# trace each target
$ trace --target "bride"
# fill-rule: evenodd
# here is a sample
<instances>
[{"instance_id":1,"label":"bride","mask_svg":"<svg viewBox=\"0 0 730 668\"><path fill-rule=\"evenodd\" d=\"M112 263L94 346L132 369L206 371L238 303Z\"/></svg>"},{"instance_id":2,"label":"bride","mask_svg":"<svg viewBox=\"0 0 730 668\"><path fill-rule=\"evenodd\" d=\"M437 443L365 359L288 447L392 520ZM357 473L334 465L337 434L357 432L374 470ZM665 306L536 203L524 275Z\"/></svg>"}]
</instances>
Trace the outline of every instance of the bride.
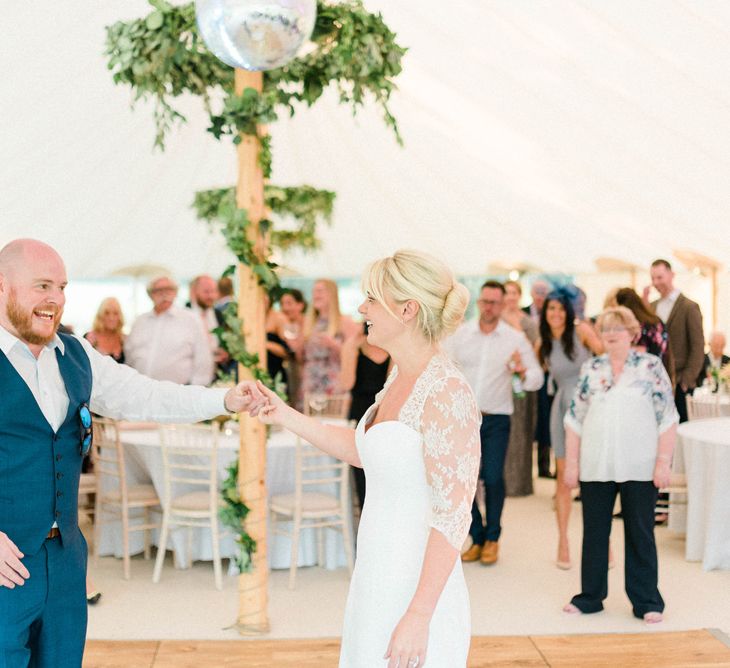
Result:
<instances>
[{"instance_id":1,"label":"bride","mask_svg":"<svg viewBox=\"0 0 730 668\"><path fill-rule=\"evenodd\" d=\"M480 457L479 425L482 421L472 391L457 368L443 355L437 342L457 328L468 304L468 291L439 260L419 252L400 251L373 264L362 281L367 297L358 310L366 318L368 342L389 352L395 365L384 387L355 430L325 424L295 411L262 384L248 383L250 413L268 424L282 425L329 454L365 470L368 492L358 531L358 553L346 607L340 662L340 668L406 667L455 668L466 665L470 639L469 601L459 556L470 522Z\"/></svg>"}]
</instances>

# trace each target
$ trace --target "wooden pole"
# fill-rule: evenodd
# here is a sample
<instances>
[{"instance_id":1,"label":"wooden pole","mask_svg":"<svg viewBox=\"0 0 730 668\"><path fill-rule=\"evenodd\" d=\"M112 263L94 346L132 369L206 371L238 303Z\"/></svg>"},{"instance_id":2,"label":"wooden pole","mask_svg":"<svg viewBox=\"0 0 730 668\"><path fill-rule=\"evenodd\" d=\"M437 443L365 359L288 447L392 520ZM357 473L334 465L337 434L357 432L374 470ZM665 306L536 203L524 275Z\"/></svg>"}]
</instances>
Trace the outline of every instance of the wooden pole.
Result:
<instances>
[{"instance_id":1,"label":"wooden pole","mask_svg":"<svg viewBox=\"0 0 730 668\"><path fill-rule=\"evenodd\" d=\"M265 482L266 452L266 429L257 419L242 414L240 421L239 490L242 501L251 509L246 521L246 530L257 543L257 550L254 555L252 572L241 574L239 578L239 611L237 627L242 635L254 635L269 632L268 612L267 507L267 498ZM257 251L263 255L266 251L258 223L265 215L263 173L258 163L259 145L257 138L244 134L238 148L239 171L236 194L237 206L247 211L250 224L248 237ZM243 322L243 332L249 351L258 353L261 363L266 363L264 293L250 267L240 264L239 269L239 316ZM248 87L262 91L263 73L235 69L235 92L239 95ZM252 379L250 371L239 364L239 378Z\"/></svg>"}]
</instances>

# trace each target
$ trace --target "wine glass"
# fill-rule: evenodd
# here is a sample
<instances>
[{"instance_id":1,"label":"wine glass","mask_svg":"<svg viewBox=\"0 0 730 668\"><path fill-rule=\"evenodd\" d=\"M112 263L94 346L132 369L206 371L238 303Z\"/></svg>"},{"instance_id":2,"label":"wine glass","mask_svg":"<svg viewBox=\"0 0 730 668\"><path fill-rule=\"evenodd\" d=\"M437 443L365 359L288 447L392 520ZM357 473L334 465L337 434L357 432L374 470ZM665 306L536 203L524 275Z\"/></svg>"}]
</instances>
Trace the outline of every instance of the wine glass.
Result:
<instances>
[{"instance_id":1,"label":"wine glass","mask_svg":"<svg viewBox=\"0 0 730 668\"><path fill-rule=\"evenodd\" d=\"M309 395L308 402L309 406L313 413L320 414L327 406L328 402L328 398L326 394L320 393L313 393Z\"/></svg>"},{"instance_id":2,"label":"wine glass","mask_svg":"<svg viewBox=\"0 0 730 668\"><path fill-rule=\"evenodd\" d=\"M291 341L297 339L300 333L300 328L298 323L287 321L283 328L283 332L284 338Z\"/></svg>"}]
</instances>

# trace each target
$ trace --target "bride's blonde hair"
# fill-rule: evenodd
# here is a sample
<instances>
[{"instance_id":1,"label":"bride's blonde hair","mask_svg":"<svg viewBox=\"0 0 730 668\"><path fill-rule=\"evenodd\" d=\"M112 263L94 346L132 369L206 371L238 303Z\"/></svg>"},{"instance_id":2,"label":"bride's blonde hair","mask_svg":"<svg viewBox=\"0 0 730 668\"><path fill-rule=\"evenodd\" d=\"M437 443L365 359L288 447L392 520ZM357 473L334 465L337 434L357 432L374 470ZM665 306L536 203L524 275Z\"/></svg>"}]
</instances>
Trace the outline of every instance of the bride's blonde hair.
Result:
<instances>
[{"instance_id":1,"label":"bride's blonde hair","mask_svg":"<svg viewBox=\"0 0 730 668\"><path fill-rule=\"evenodd\" d=\"M394 255L375 261L364 274L362 283L363 291L383 305L394 318L400 319L388 306L386 297L398 304L414 299L419 305L417 324L420 330L429 341L437 341L454 332L462 321L469 302L469 293L467 288L456 280L451 270L443 262L432 256L415 250L399 250Z\"/></svg>"}]
</instances>

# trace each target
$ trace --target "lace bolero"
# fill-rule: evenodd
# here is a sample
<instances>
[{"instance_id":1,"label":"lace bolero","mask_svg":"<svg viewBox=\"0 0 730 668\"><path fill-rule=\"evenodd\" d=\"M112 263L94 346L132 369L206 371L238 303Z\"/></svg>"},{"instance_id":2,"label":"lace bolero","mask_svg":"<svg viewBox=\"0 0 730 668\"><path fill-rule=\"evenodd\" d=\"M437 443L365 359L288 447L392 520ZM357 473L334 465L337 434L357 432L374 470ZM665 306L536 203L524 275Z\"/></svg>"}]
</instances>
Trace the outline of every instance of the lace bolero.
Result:
<instances>
[{"instance_id":1,"label":"lace bolero","mask_svg":"<svg viewBox=\"0 0 730 668\"><path fill-rule=\"evenodd\" d=\"M436 354L416 382L410 394L400 411L399 420L422 435L424 460L428 485L431 491L431 527L441 532L453 547L460 550L468 532L471 520L471 509L477 483L481 451L479 433L481 418L473 391L457 367L445 357ZM389 376L383 389L375 398L378 404L397 374L397 365Z\"/></svg>"}]
</instances>

